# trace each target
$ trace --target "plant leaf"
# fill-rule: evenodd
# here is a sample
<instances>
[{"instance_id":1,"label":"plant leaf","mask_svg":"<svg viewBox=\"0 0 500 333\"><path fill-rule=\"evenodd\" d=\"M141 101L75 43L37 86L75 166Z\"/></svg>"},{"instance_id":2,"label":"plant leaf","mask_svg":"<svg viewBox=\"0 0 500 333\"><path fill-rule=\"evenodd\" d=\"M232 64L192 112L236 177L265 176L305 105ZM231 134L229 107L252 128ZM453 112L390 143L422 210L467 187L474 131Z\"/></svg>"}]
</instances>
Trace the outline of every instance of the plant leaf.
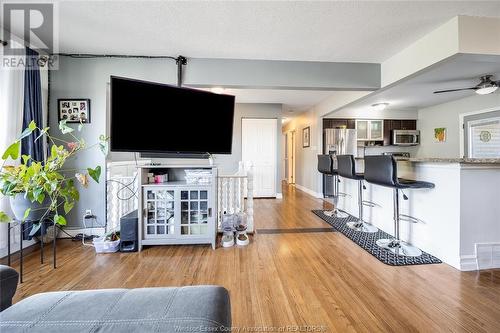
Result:
<instances>
[{"instance_id":1,"label":"plant leaf","mask_svg":"<svg viewBox=\"0 0 500 333\"><path fill-rule=\"evenodd\" d=\"M19 137L18 140L20 140L30 135L36 128L37 127L35 123L32 121L27 128L25 128ZM34 128L33 126L34 123Z\"/></svg>"},{"instance_id":2,"label":"plant leaf","mask_svg":"<svg viewBox=\"0 0 500 333\"><path fill-rule=\"evenodd\" d=\"M109 137L105 137L107 136L101 134L99 137L99 147L104 156L106 156L108 152L108 143Z\"/></svg>"},{"instance_id":3,"label":"plant leaf","mask_svg":"<svg viewBox=\"0 0 500 333\"><path fill-rule=\"evenodd\" d=\"M9 222L12 220L7 214L2 211L0 211L0 223L4 223Z\"/></svg>"},{"instance_id":4,"label":"plant leaf","mask_svg":"<svg viewBox=\"0 0 500 333\"><path fill-rule=\"evenodd\" d=\"M23 218L23 220L26 220L29 215L31 211L31 208L27 208L24 213Z\"/></svg>"},{"instance_id":5,"label":"plant leaf","mask_svg":"<svg viewBox=\"0 0 500 333\"><path fill-rule=\"evenodd\" d=\"M95 169L87 168L87 170L89 174L89 176L93 179L98 183L99 183L99 179L101 174L101 166L97 166Z\"/></svg>"},{"instance_id":6,"label":"plant leaf","mask_svg":"<svg viewBox=\"0 0 500 333\"><path fill-rule=\"evenodd\" d=\"M29 129L32 131L34 131L37 127L37 125L33 120L29 123L28 128Z\"/></svg>"},{"instance_id":7,"label":"plant leaf","mask_svg":"<svg viewBox=\"0 0 500 333\"><path fill-rule=\"evenodd\" d=\"M81 122L78 126L78 130L79 132L83 129L83 125Z\"/></svg>"},{"instance_id":8,"label":"plant leaf","mask_svg":"<svg viewBox=\"0 0 500 333\"><path fill-rule=\"evenodd\" d=\"M64 210L66 214L69 213L74 206L74 202L65 201L64 206Z\"/></svg>"},{"instance_id":9,"label":"plant leaf","mask_svg":"<svg viewBox=\"0 0 500 333\"><path fill-rule=\"evenodd\" d=\"M108 152L108 146L106 142L100 142L99 145L99 147L104 156L106 156Z\"/></svg>"},{"instance_id":10,"label":"plant leaf","mask_svg":"<svg viewBox=\"0 0 500 333\"><path fill-rule=\"evenodd\" d=\"M11 157L11 159L16 160L19 158L20 144L22 142L18 141L15 141L14 143L9 146L2 156L3 161L4 160L7 160L8 157Z\"/></svg>"},{"instance_id":11,"label":"plant leaf","mask_svg":"<svg viewBox=\"0 0 500 333\"><path fill-rule=\"evenodd\" d=\"M60 225L66 225L67 223L66 218L58 214L57 213L54 217L55 224L56 223Z\"/></svg>"},{"instance_id":12,"label":"plant leaf","mask_svg":"<svg viewBox=\"0 0 500 333\"><path fill-rule=\"evenodd\" d=\"M23 165L24 164L26 165L29 160L30 158L31 160L31 156L29 155L24 155L24 154L21 156L22 158Z\"/></svg>"},{"instance_id":13,"label":"plant leaf","mask_svg":"<svg viewBox=\"0 0 500 333\"><path fill-rule=\"evenodd\" d=\"M37 201L41 204L44 202L45 198L45 194L43 193L42 193L37 197Z\"/></svg>"},{"instance_id":14,"label":"plant leaf","mask_svg":"<svg viewBox=\"0 0 500 333\"><path fill-rule=\"evenodd\" d=\"M74 131L74 129L68 126L67 127L66 121L67 123L67 119L66 119L59 121L59 128L63 134L65 134L70 133Z\"/></svg>"},{"instance_id":15,"label":"plant leaf","mask_svg":"<svg viewBox=\"0 0 500 333\"><path fill-rule=\"evenodd\" d=\"M29 236L31 236L31 237L35 235L41 227L42 223L42 222L38 223L33 223L32 228L30 232Z\"/></svg>"}]
</instances>

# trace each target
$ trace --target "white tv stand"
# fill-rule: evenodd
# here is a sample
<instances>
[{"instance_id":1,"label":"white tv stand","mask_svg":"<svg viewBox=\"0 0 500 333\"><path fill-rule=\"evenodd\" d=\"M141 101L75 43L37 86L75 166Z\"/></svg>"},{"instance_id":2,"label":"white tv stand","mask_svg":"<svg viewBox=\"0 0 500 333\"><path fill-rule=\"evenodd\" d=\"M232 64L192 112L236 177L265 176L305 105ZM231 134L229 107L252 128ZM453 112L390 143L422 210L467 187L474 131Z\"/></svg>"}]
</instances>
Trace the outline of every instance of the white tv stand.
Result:
<instances>
[{"instance_id":1,"label":"white tv stand","mask_svg":"<svg viewBox=\"0 0 500 333\"><path fill-rule=\"evenodd\" d=\"M138 213L139 252L143 245L201 244L211 244L214 250L216 245L217 228L216 224L217 204L217 167L208 165L141 165L138 170L139 184L139 198ZM184 178L186 169L202 169L211 171L211 180L209 184L187 184ZM157 184L148 183L147 173L159 171L168 174L168 182Z\"/></svg>"}]
</instances>

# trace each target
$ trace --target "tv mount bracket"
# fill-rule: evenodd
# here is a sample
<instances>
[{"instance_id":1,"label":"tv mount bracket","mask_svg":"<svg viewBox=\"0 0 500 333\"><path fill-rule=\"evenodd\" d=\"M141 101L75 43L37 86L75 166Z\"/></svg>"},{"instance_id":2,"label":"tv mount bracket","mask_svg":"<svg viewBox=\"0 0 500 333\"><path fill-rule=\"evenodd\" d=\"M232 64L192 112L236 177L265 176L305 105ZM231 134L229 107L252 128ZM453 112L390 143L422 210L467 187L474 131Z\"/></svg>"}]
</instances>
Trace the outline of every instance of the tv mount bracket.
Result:
<instances>
[{"instance_id":1,"label":"tv mount bracket","mask_svg":"<svg viewBox=\"0 0 500 333\"><path fill-rule=\"evenodd\" d=\"M176 61L178 72L178 87L181 87L182 85L182 74L183 66L187 65L187 58L181 55L180 55L175 59Z\"/></svg>"}]
</instances>

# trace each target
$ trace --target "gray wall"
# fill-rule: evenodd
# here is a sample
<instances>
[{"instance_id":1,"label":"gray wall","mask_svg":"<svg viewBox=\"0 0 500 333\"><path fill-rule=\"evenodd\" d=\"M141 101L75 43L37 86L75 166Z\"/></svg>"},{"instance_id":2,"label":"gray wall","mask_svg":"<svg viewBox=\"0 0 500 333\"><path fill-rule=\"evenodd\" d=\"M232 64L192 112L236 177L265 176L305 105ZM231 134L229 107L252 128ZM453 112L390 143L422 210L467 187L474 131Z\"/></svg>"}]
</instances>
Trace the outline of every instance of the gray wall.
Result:
<instances>
[{"instance_id":1,"label":"gray wall","mask_svg":"<svg viewBox=\"0 0 500 333\"><path fill-rule=\"evenodd\" d=\"M282 146L281 143L281 134L282 104L237 104L235 110L233 133L232 151L232 155L216 155L215 162L220 168L220 172L227 174L230 174L237 171L238 167L238 163L242 157L241 136L242 118L277 118L277 149L276 164L277 168L276 179L276 191L281 193L282 168L280 163Z\"/></svg>"},{"instance_id":2,"label":"gray wall","mask_svg":"<svg viewBox=\"0 0 500 333\"><path fill-rule=\"evenodd\" d=\"M107 90L110 75L122 76L171 84L176 84L176 69L174 61L159 59L128 59L112 58L78 59L61 56L58 70L51 71L50 84L50 100L49 121L52 135L62 137L58 130L57 99L62 98L91 98L91 124L87 124L79 134L89 144L95 143L99 135L106 133ZM67 168L84 168L99 165L103 166L103 174L100 184L90 183L89 188L80 190L80 200L68 217L68 227L80 227L82 217L86 209L91 209L101 222L105 222L105 200L104 167L107 160L97 148L82 152L76 159L67 162ZM216 163L221 165L221 172L228 173L236 171L241 157L241 117L278 118L278 126L281 126L281 104L244 104L236 106L233 142L233 155L216 155ZM131 158L129 154L113 155L113 158L126 159ZM281 171L278 166L277 180L281 179ZM281 149L278 140L278 163ZM133 129L129 129L133 134Z\"/></svg>"},{"instance_id":3,"label":"gray wall","mask_svg":"<svg viewBox=\"0 0 500 333\"><path fill-rule=\"evenodd\" d=\"M500 92L487 95L478 95L474 94L469 97L429 107L418 111L418 119L417 126L421 133L421 143L418 150L418 157L445 157L456 158L460 157L460 151L461 141L460 136L461 126L459 116L467 113L500 108ZM446 137L446 141L441 143L436 143L433 138L434 132L434 128L443 127L447 129Z\"/></svg>"}]
</instances>

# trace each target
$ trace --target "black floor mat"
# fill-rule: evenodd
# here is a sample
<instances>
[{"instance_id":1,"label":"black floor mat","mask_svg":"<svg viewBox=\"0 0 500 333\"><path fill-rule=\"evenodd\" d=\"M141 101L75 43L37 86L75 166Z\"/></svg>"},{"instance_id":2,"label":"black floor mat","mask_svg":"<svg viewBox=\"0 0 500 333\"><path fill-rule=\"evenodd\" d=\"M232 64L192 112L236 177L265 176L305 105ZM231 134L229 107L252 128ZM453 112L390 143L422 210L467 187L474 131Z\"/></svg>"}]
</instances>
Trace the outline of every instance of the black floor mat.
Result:
<instances>
[{"instance_id":1,"label":"black floor mat","mask_svg":"<svg viewBox=\"0 0 500 333\"><path fill-rule=\"evenodd\" d=\"M374 233L366 233L353 230L346 226L346 222L358 220L351 215L346 218L329 217L325 215L323 210L312 210L312 212L364 249L382 262L389 265L396 266L430 264L442 263L442 261L435 257L427 253L422 251L422 255L415 257L404 256L396 255L391 252L377 246L376 241L379 239L390 238L392 236L381 230Z\"/></svg>"}]
</instances>

